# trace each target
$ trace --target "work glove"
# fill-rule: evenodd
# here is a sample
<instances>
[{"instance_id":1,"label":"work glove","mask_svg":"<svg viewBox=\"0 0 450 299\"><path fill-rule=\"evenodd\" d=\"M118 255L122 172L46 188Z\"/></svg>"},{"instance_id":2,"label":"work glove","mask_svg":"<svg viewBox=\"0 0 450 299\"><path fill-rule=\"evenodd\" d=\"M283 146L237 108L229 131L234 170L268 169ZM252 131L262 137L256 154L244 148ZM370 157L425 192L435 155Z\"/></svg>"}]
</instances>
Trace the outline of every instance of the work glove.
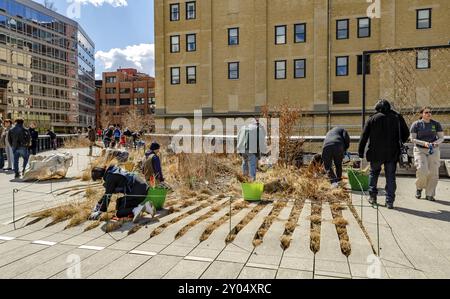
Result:
<instances>
[{"instance_id":1,"label":"work glove","mask_svg":"<svg viewBox=\"0 0 450 299\"><path fill-rule=\"evenodd\" d=\"M90 216L89 215L89 220L95 221L100 219L100 218L102 214L102 212L100 211L95 211L97 212L92 212Z\"/></svg>"}]
</instances>

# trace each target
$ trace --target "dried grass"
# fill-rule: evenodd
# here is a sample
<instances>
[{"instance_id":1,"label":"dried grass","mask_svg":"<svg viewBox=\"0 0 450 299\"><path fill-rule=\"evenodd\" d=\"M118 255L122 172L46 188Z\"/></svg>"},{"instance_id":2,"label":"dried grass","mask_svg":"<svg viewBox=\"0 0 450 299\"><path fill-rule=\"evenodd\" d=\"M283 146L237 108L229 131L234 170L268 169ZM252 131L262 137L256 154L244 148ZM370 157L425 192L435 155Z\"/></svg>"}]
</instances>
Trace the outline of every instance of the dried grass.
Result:
<instances>
[{"instance_id":1,"label":"dried grass","mask_svg":"<svg viewBox=\"0 0 450 299\"><path fill-rule=\"evenodd\" d=\"M287 204L287 201L279 201L274 204L274 206L272 210L269 214L264 220L263 223L258 230L255 235L252 242L255 247L256 247L262 244L265 235L272 225L275 219L276 219Z\"/></svg>"},{"instance_id":2,"label":"dried grass","mask_svg":"<svg viewBox=\"0 0 450 299\"><path fill-rule=\"evenodd\" d=\"M232 243L235 239L241 230L249 223L264 209L267 204L267 202L261 202L248 213L232 230L228 235L225 240L226 244Z\"/></svg>"}]
</instances>

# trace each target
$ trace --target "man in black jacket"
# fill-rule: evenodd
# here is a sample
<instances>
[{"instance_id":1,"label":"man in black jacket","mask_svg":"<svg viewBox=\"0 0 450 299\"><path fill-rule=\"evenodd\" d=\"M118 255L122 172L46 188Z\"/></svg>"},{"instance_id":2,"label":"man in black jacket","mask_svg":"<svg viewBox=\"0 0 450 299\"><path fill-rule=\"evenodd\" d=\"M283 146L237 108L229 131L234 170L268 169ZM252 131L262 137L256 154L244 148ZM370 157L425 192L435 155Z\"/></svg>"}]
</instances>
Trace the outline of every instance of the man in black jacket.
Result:
<instances>
[{"instance_id":1,"label":"man in black jacket","mask_svg":"<svg viewBox=\"0 0 450 299\"><path fill-rule=\"evenodd\" d=\"M36 130L36 124L31 122L29 130L31 138L31 145L29 149L29 150L32 155L36 155L37 153L37 148L38 144L39 134Z\"/></svg>"},{"instance_id":2,"label":"man in black jacket","mask_svg":"<svg viewBox=\"0 0 450 299\"><path fill-rule=\"evenodd\" d=\"M52 130L48 129L47 134L50 138L51 145L54 151L58 150L57 149L57 136Z\"/></svg>"},{"instance_id":3,"label":"man in black jacket","mask_svg":"<svg viewBox=\"0 0 450 299\"><path fill-rule=\"evenodd\" d=\"M149 186L143 179L136 175L125 171L116 166L111 166L108 168L101 168L97 167L92 170L92 180L95 181L104 180L105 193L92 212L89 218L91 220L98 220L101 216L101 214L107 212L110 201L113 194L124 194L124 197L118 199L116 203L117 217L120 218L133 217L135 222L141 214L141 213L145 211L153 216L155 213L153 206L149 203L141 205L145 200L149 190Z\"/></svg>"},{"instance_id":4,"label":"man in black jacket","mask_svg":"<svg viewBox=\"0 0 450 299\"><path fill-rule=\"evenodd\" d=\"M342 166L344 157L346 153L350 146L350 137L348 133L345 129L338 127L331 130L326 136L323 146L322 158L324 165L324 167L329 177L333 187L337 187L342 180L343 166ZM333 161L336 169L336 172L334 172L333 167Z\"/></svg>"},{"instance_id":5,"label":"man in black jacket","mask_svg":"<svg viewBox=\"0 0 450 299\"><path fill-rule=\"evenodd\" d=\"M13 151L14 161L14 166L15 178L20 178L19 165L19 160L21 156L23 159L23 174L27 166L29 157L29 153L28 149L31 144L31 138L29 130L23 127L24 121L21 117L15 120L16 125L8 132L8 141L11 146Z\"/></svg>"},{"instance_id":6,"label":"man in black jacket","mask_svg":"<svg viewBox=\"0 0 450 299\"><path fill-rule=\"evenodd\" d=\"M371 163L370 180L370 197L369 202L372 204L377 204L378 188L377 190L378 179L383 165L384 165L386 180L386 206L390 209L394 209L395 195L397 187L396 182L396 175L397 165L401 153L400 144L408 140L410 135L408 127L403 117L398 113L392 110L390 103L386 100L380 100L375 107L376 113L367 122L364 129L359 146L359 157L364 159L366 146L368 142L367 161Z\"/></svg>"}]
</instances>

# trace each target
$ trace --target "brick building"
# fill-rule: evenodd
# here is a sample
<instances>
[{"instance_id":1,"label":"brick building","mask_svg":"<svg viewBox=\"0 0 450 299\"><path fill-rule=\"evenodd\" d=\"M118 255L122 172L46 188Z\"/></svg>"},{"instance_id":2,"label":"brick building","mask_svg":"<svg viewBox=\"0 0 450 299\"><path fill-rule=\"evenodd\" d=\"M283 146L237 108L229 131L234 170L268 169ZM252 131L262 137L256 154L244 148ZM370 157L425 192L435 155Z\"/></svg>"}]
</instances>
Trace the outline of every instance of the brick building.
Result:
<instances>
[{"instance_id":1,"label":"brick building","mask_svg":"<svg viewBox=\"0 0 450 299\"><path fill-rule=\"evenodd\" d=\"M119 69L115 72L107 72L103 73L103 79L96 82L97 122L97 127L105 128L108 125L113 125L128 126L122 122L126 114L132 112L145 118L154 114L155 96L155 79L146 74L140 73L135 69Z\"/></svg>"}]
</instances>

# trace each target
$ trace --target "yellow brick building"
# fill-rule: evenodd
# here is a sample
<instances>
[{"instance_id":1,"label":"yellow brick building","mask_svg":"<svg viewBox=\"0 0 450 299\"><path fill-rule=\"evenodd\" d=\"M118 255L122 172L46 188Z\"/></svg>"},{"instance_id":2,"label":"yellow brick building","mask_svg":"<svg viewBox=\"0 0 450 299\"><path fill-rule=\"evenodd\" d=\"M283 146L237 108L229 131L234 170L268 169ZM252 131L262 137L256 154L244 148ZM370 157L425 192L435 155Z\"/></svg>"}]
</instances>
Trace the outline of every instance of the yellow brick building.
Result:
<instances>
[{"instance_id":1,"label":"yellow brick building","mask_svg":"<svg viewBox=\"0 0 450 299\"><path fill-rule=\"evenodd\" d=\"M324 134L327 128L334 125L345 125L354 133L359 132L361 125L362 95L362 52L373 50L448 45L450 41L450 0L381 0L380 18L368 18L367 10L370 4L365 0L202 0L192 1L170 0L155 0L156 86L158 129L169 128L172 120L178 117L192 117L195 110L203 110L203 117L249 117L259 113L264 105L274 106L284 101L301 107L309 116L307 123L311 127L310 134ZM418 107L424 104L439 104L439 118L444 123L449 123L450 95L444 84L435 96L434 89L427 91L427 81L416 78L431 78L442 72L442 68L434 69L433 58L429 52L418 54L414 53L414 57L408 58L407 63L414 64L414 102L411 108ZM366 89L368 112L379 97L391 95L382 89L391 75L382 74L377 69L376 60L366 62L371 71L367 76ZM395 62L390 65L395 71ZM422 100L424 93L428 99Z\"/></svg>"}]
</instances>

